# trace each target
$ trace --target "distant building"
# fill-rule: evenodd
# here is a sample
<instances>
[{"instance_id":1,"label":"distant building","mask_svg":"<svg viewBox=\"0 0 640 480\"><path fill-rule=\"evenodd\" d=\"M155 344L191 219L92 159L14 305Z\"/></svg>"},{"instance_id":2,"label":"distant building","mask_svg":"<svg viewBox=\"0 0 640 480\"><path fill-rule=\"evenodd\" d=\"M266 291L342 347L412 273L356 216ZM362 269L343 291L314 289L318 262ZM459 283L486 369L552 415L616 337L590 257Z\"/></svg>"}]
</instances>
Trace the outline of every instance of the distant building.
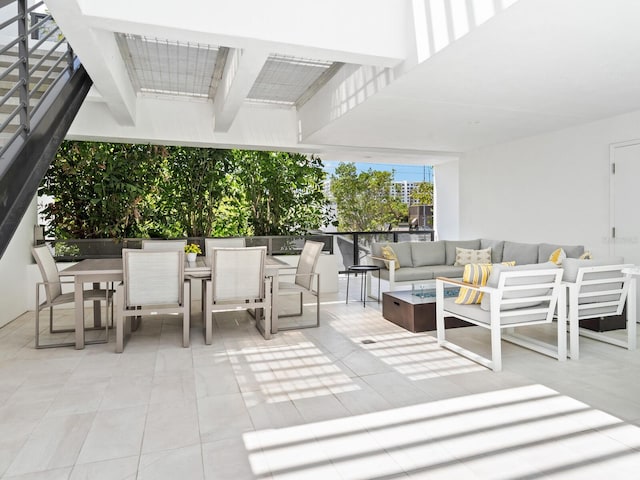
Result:
<instances>
[{"instance_id":1,"label":"distant building","mask_svg":"<svg viewBox=\"0 0 640 480\"><path fill-rule=\"evenodd\" d=\"M413 191L423 181L393 181L391 193L393 197L397 198L407 205L412 205L411 195ZM327 198L332 199L333 197L331 193L331 179L329 178L324 181L324 192Z\"/></svg>"},{"instance_id":2,"label":"distant building","mask_svg":"<svg viewBox=\"0 0 640 480\"><path fill-rule=\"evenodd\" d=\"M412 204L411 199L411 194L418 184L423 182L417 181L394 181L393 184L392 195L396 198L400 199L404 203L408 205Z\"/></svg>"}]
</instances>

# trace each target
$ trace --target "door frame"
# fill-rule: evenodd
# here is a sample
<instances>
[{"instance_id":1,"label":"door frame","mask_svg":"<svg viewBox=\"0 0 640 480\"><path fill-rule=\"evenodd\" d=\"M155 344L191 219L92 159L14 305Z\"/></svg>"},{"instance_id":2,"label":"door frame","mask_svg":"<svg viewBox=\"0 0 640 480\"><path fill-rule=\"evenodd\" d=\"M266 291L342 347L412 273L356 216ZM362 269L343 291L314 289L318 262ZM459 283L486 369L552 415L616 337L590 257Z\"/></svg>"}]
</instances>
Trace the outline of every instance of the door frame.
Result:
<instances>
[{"instance_id":1,"label":"door frame","mask_svg":"<svg viewBox=\"0 0 640 480\"><path fill-rule=\"evenodd\" d=\"M615 189L615 175L613 172L613 166L615 162L615 157L617 149L636 145L640 145L640 139L636 139L627 141L612 143L609 146L609 176L610 180L609 184L610 196L609 234L609 252L610 256L615 256L615 240L612 235L615 224L615 197L614 193Z\"/></svg>"}]
</instances>

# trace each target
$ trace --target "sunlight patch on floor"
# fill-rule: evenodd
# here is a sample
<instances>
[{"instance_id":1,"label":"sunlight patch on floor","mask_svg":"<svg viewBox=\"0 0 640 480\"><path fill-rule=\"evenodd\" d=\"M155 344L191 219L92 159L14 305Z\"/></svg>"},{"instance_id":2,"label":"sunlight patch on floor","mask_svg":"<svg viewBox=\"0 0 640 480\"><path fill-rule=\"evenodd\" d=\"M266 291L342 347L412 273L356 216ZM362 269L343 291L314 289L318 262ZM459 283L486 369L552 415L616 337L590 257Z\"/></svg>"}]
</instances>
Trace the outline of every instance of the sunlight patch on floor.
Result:
<instances>
[{"instance_id":1,"label":"sunlight patch on floor","mask_svg":"<svg viewBox=\"0 0 640 480\"><path fill-rule=\"evenodd\" d=\"M536 384L393 409L362 415L280 429L251 432L244 435L244 442L257 478L305 478L325 476L371 479L422 473L438 478L446 478L446 474L456 474L458 478L505 478L514 479L537 478L543 474L575 473L589 467L590 478L596 470L611 478L632 478L640 461L640 428L626 423L619 419L541 385Z\"/></svg>"}]
</instances>

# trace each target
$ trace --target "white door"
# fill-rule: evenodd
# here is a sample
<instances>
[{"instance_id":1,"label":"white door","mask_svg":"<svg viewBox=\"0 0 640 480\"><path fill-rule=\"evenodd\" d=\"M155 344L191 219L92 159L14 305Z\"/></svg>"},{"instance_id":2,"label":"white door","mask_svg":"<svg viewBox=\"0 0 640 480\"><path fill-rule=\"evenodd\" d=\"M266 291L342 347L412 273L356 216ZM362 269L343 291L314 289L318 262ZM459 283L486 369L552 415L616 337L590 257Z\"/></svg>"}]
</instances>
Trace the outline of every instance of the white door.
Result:
<instances>
[{"instance_id":1,"label":"white door","mask_svg":"<svg viewBox=\"0 0 640 480\"><path fill-rule=\"evenodd\" d=\"M612 144L610 157L611 165L611 235L612 239L610 251L612 255L624 257L625 263L633 263L640 266L640 140ZM639 298L640 300L640 278L637 282Z\"/></svg>"}]
</instances>

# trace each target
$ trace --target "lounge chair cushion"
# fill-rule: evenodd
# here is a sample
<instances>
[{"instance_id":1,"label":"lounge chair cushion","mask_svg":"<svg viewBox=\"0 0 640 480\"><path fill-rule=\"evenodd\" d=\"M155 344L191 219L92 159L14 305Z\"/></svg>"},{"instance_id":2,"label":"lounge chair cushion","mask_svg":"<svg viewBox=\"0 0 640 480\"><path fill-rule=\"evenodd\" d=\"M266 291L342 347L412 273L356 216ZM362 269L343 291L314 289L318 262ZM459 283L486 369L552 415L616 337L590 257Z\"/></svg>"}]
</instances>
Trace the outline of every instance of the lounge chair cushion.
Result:
<instances>
[{"instance_id":1,"label":"lounge chair cushion","mask_svg":"<svg viewBox=\"0 0 640 480\"><path fill-rule=\"evenodd\" d=\"M494 265L491 273L487 282L487 287L497 288L499 282L500 274L505 271L522 271L554 269L559 267L551 262L538 264L530 264L510 266L501 264ZM504 292L502 299L522 297L529 297L540 296L548 294L549 289L529 290L525 295L518 291L512 292ZM548 280L544 278L537 277L533 279L525 278L514 278L509 285L525 285L535 283L540 283ZM505 310L524 308L538 305L541 303L534 301L508 305L502 305L500 309ZM490 311L490 295L484 295L481 302L481 308L486 311ZM549 277L548 281L552 282L553 278Z\"/></svg>"},{"instance_id":2,"label":"lounge chair cushion","mask_svg":"<svg viewBox=\"0 0 640 480\"><path fill-rule=\"evenodd\" d=\"M579 269L585 267L590 267L610 265L619 265L624 263L623 257L618 256L593 260L584 259L568 258L563 261L563 281L572 283L576 282ZM619 300L619 295L614 294L610 295L602 295L587 297L583 297L579 299L579 304L584 304L614 301ZM586 285L581 287L581 293L587 293L620 288L620 284L616 283L602 283L604 284ZM583 280L595 280L607 278L611 278L616 272L595 272L584 275ZM589 313L597 314L597 310ZM622 276L622 272L618 275Z\"/></svg>"}]
</instances>

